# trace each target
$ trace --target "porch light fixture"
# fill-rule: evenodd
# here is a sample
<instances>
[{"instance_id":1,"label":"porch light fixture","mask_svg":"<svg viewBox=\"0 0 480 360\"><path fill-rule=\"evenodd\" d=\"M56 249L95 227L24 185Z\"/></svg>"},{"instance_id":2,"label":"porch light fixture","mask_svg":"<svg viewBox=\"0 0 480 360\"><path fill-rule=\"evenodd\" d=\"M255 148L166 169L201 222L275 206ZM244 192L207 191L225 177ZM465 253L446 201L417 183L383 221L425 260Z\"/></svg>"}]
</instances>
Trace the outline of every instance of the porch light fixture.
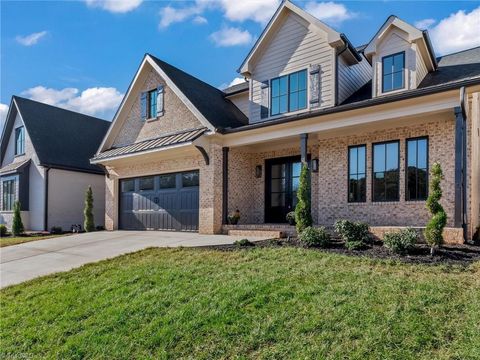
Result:
<instances>
[{"instance_id":1,"label":"porch light fixture","mask_svg":"<svg viewBox=\"0 0 480 360\"><path fill-rule=\"evenodd\" d=\"M262 165L257 165L255 168L255 177L257 178L261 178L262 174Z\"/></svg>"},{"instance_id":2,"label":"porch light fixture","mask_svg":"<svg viewBox=\"0 0 480 360\"><path fill-rule=\"evenodd\" d=\"M313 159L312 162L311 166L312 168L312 172L317 173L319 170L319 159L317 158L318 159Z\"/></svg>"}]
</instances>

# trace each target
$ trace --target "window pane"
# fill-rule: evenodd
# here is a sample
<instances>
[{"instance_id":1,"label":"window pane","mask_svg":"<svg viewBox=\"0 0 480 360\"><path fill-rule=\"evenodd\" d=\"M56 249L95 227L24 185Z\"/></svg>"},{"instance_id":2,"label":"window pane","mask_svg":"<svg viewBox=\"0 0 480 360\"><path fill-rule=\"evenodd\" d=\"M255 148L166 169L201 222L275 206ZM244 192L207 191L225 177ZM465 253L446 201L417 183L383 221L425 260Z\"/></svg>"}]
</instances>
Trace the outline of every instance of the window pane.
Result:
<instances>
[{"instance_id":1,"label":"window pane","mask_svg":"<svg viewBox=\"0 0 480 360\"><path fill-rule=\"evenodd\" d=\"M407 166L410 167L414 167L417 165L416 162L417 146L417 142L413 140L411 140L407 142Z\"/></svg>"},{"instance_id":2,"label":"window pane","mask_svg":"<svg viewBox=\"0 0 480 360\"><path fill-rule=\"evenodd\" d=\"M393 69L394 72L402 71L404 67L404 55L402 52L401 54L397 54L394 58Z\"/></svg>"},{"instance_id":3,"label":"window pane","mask_svg":"<svg viewBox=\"0 0 480 360\"><path fill-rule=\"evenodd\" d=\"M358 162L357 160L358 173L365 173L366 171L365 167L366 157L366 147L364 146L362 146L357 148L358 154Z\"/></svg>"},{"instance_id":4,"label":"window pane","mask_svg":"<svg viewBox=\"0 0 480 360\"><path fill-rule=\"evenodd\" d=\"M131 179L132 180L126 180L122 181L122 192L133 192L135 188L135 180Z\"/></svg>"},{"instance_id":5,"label":"window pane","mask_svg":"<svg viewBox=\"0 0 480 360\"><path fill-rule=\"evenodd\" d=\"M176 186L176 176L175 174L172 174L168 175L163 175L159 176L159 183L160 189L164 189L175 188Z\"/></svg>"},{"instance_id":6,"label":"window pane","mask_svg":"<svg viewBox=\"0 0 480 360\"><path fill-rule=\"evenodd\" d=\"M376 173L374 174L373 185L373 200L376 201L383 201L385 198L385 188L384 173Z\"/></svg>"},{"instance_id":7,"label":"window pane","mask_svg":"<svg viewBox=\"0 0 480 360\"><path fill-rule=\"evenodd\" d=\"M144 178L140 178L139 181L139 190L142 191L150 191L154 189L154 177L148 177Z\"/></svg>"},{"instance_id":8,"label":"window pane","mask_svg":"<svg viewBox=\"0 0 480 360\"><path fill-rule=\"evenodd\" d=\"M407 170L407 198L408 200L417 198L416 183L416 172L415 167L409 167Z\"/></svg>"},{"instance_id":9,"label":"window pane","mask_svg":"<svg viewBox=\"0 0 480 360\"><path fill-rule=\"evenodd\" d=\"M271 205L272 207L285 206L285 194L283 193L272 193L271 196Z\"/></svg>"},{"instance_id":10,"label":"window pane","mask_svg":"<svg viewBox=\"0 0 480 360\"><path fill-rule=\"evenodd\" d=\"M417 171L417 199L420 200L424 200L427 198L428 194L428 174L427 170L419 169Z\"/></svg>"},{"instance_id":11,"label":"window pane","mask_svg":"<svg viewBox=\"0 0 480 360\"><path fill-rule=\"evenodd\" d=\"M303 90L298 93L298 109L303 109L307 107L307 99L306 90Z\"/></svg>"},{"instance_id":12,"label":"window pane","mask_svg":"<svg viewBox=\"0 0 480 360\"><path fill-rule=\"evenodd\" d=\"M296 177L292 179L292 190L296 192L298 190L299 186L300 179Z\"/></svg>"},{"instance_id":13,"label":"window pane","mask_svg":"<svg viewBox=\"0 0 480 360\"><path fill-rule=\"evenodd\" d=\"M417 157L418 161L417 165L419 168L426 169L427 167L427 139L421 139L417 141L417 149L418 153Z\"/></svg>"},{"instance_id":14,"label":"window pane","mask_svg":"<svg viewBox=\"0 0 480 360\"><path fill-rule=\"evenodd\" d=\"M289 78L290 82L290 92L294 92L298 91L298 73L293 73L295 74L291 74Z\"/></svg>"},{"instance_id":15,"label":"window pane","mask_svg":"<svg viewBox=\"0 0 480 360\"><path fill-rule=\"evenodd\" d=\"M290 111L294 111L298 110L298 93L291 93L290 96Z\"/></svg>"},{"instance_id":16,"label":"window pane","mask_svg":"<svg viewBox=\"0 0 480 360\"><path fill-rule=\"evenodd\" d=\"M392 75L388 74L383 76L383 92L392 90Z\"/></svg>"},{"instance_id":17,"label":"window pane","mask_svg":"<svg viewBox=\"0 0 480 360\"><path fill-rule=\"evenodd\" d=\"M279 114L280 110L279 104L280 100L278 97L276 98L272 98L272 105L271 103L272 108L271 113L272 115L276 115Z\"/></svg>"},{"instance_id":18,"label":"window pane","mask_svg":"<svg viewBox=\"0 0 480 360\"><path fill-rule=\"evenodd\" d=\"M374 159L374 172L378 172L385 171L385 144L376 144L378 145L374 145L374 155L373 153Z\"/></svg>"},{"instance_id":19,"label":"window pane","mask_svg":"<svg viewBox=\"0 0 480 360\"><path fill-rule=\"evenodd\" d=\"M403 75L403 71L392 74L393 75L393 89L398 89L403 88L403 80L404 76Z\"/></svg>"},{"instance_id":20,"label":"window pane","mask_svg":"<svg viewBox=\"0 0 480 360\"><path fill-rule=\"evenodd\" d=\"M358 175L357 178L357 190L358 192L357 197L357 201L364 202L366 201L366 178L364 174L362 175Z\"/></svg>"},{"instance_id":21,"label":"window pane","mask_svg":"<svg viewBox=\"0 0 480 360\"><path fill-rule=\"evenodd\" d=\"M386 148L387 154L387 158L386 169L389 170L394 170L398 169L398 143L388 143L387 145L386 143L387 150Z\"/></svg>"},{"instance_id":22,"label":"window pane","mask_svg":"<svg viewBox=\"0 0 480 360\"><path fill-rule=\"evenodd\" d=\"M399 172L397 171L390 171L385 174L386 186L386 199L384 200L390 201L394 201L398 200L399 188Z\"/></svg>"},{"instance_id":23,"label":"window pane","mask_svg":"<svg viewBox=\"0 0 480 360\"><path fill-rule=\"evenodd\" d=\"M271 182L271 191L274 192L284 192L285 190L285 180L284 178L282 179L272 179Z\"/></svg>"},{"instance_id":24,"label":"window pane","mask_svg":"<svg viewBox=\"0 0 480 360\"><path fill-rule=\"evenodd\" d=\"M274 97L278 97L279 95L279 79L275 79L271 81L272 92L272 96Z\"/></svg>"},{"instance_id":25,"label":"window pane","mask_svg":"<svg viewBox=\"0 0 480 360\"><path fill-rule=\"evenodd\" d=\"M301 162L297 162L292 164L292 176L295 177L299 177L301 172L301 168L302 166Z\"/></svg>"},{"instance_id":26,"label":"window pane","mask_svg":"<svg viewBox=\"0 0 480 360\"><path fill-rule=\"evenodd\" d=\"M287 95L284 95L280 96L280 113L283 113L287 112L287 107L288 103L287 99L288 101Z\"/></svg>"},{"instance_id":27,"label":"window pane","mask_svg":"<svg viewBox=\"0 0 480 360\"><path fill-rule=\"evenodd\" d=\"M358 148L354 147L356 148L350 148L350 163L349 167L351 175L352 174L356 174L357 172L357 158Z\"/></svg>"},{"instance_id":28,"label":"window pane","mask_svg":"<svg viewBox=\"0 0 480 360\"><path fill-rule=\"evenodd\" d=\"M182 186L185 187L190 187L199 186L199 173L197 172L191 172L187 173L182 173Z\"/></svg>"},{"instance_id":29,"label":"window pane","mask_svg":"<svg viewBox=\"0 0 480 360\"><path fill-rule=\"evenodd\" d=\"M276 165L272 165L271 170L271 177L274 178L281 178L285 177L285 164L280 164Z\"/></svg>"},{"instance_id":30,"label":"window pane","mask_svg":"<svg viewBox=\"0 0 480 360\"><path fill-rule=\"evenodd\" d=\"M383 58L383 74L389 74L392 72L393 68L393 58L390 56Z\"/></svg>"},{"instance_id":31,"label":"window pane","mask_svg":"<svg viewBox=\"0 0 480 360\"><path fill-rule=\"evenodd\" d=\"M280 95L286 95L287 93L287 76L284 76L280 78Z\"/></svg>"},{"instance_id":32,"label":"window pane","mask_svg":"<svg viewBox=\"0 0 480 360\"><path fill-rule=\"evenodd\" d=\"M298 86L299 90L306 90L306 74L307 74L306 70L305 70L298 73Z\"/></svg>"}]
</instances>

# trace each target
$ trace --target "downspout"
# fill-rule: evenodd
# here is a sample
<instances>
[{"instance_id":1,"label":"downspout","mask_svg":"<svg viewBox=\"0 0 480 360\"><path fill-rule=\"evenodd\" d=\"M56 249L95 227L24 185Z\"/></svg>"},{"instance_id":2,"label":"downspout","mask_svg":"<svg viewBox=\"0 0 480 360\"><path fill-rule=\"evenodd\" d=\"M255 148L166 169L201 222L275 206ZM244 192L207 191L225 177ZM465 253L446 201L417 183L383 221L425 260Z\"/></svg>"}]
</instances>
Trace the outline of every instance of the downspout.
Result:
<instances>
[{"instance_id":1,"label":"downspout","mask_svg":"<svg viewBox=\"0 0 480 360\"><path fill-rule=\"evenodd\" d=\"M48 231L48 209L49 189L49 172L51 168L46 166L45 171L45 189L44 194L45 192L44 211L44 231Z\"/></svg>"},{"instance_id":2,"label":"downspout","mask_svg":"<svg viewBox=\"0 0 480 360\"><path fill-rule=\"evenodd\" d=\"M336 107L339 103L338 98L338 85L339 81L338 74L339 74L338 67L338 60L340 55L348 49L348 44L346 41L345 44L343 48L339 50L337 48L337 51L335 59L335 105Z\"/></svg>"},{"instance_id":3,"label":"downspout","mask_svg":"<svg viewBox=\"0 0 480 360\"><path fill-rule=\"evenodd\" d=\"M462 114L463 119L462 154L462 219L463 237L465 242L467 239L467 186L466 182L467 176L467 127L466 118L467 118L465 105L466 91L465 87L463 85L460 89L460 103Z\"/></svg>"}]
</instances>

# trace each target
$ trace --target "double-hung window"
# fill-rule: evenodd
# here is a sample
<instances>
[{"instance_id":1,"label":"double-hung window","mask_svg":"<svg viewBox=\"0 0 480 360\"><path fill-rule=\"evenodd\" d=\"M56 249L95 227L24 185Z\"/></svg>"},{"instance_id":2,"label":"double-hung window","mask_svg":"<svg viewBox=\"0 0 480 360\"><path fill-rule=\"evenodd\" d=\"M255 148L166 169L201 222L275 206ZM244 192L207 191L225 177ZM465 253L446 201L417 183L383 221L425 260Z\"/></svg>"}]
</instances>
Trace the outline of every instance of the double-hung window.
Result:
<instances>
[{"instance_id":1,"label":"double-hung window","mask_svg":"<svg viewBox=\"0 0 480 360\"><path fill-rule=\"evenodd\" d=\"M366 145L361 145L359 146L353 146L349 147L348 152L348 160L349 164L348 175L348 202L366 202Z\"/></svg>"},{"instance_id":2,"label":"double-hung window","mask_svg":"<svg viewBox=\"0 0 480 360\"><path fill-rule=\"evenodd\" d=\"M406 146L407 157L406 158L406 200L426 200L428 193L428 139L425 137L419 138L407 139Z\"/></svg>"},{"instance_id":3,"label":"double-hung window","mask_svg":"<svg viewBox=\"0 0 480 360\"><path fill-rule=\"evenodd\" d=\"M3 180L2 183L2 211L12 211L16 198L16 188L15 183L16 183L15 179L11 179L7 180Z\"/></svg>"},{"instance_id":4,"label":"double-hung window","mask_svg":"<svg viewBox=\"0 0 480 360\"><path fill-rule=\"evenodd\" d=\"M148 92L148 119L157 117L157 99L158 93L157 89L155 89Z\"/></svg>"},{"instance_id":5,"label":"double-hung window","mask_svg":"<svg viewBox=\"0 0 480 360\"><path fill-rule=\"evenodd\" d=\"M383 57L382 60L382 92L387 92L404 88L405 84L405 52L399 53Z\"/></svg>"},{"instance_id":6,"label":"double-hung window","mask_svg":"<svg viewBox=\"0 0 480 360\"><path fill-rule=\"evenodd\" d=\"M393 141L389 142L373 144L373 201L399 201L399 141Z\"/></svg>"},{"instance_id":7,"label":"double-hung window","mask_svg":"<svg viewBox=\"0 0 480 360\"><path fill-rule=\"evenodd\" d=\"M25 128L22 126L15 129L15 155L23 155L25 152Z\"/></svg>"},{"instance_id":8,"label":"double-hung window","mask_svg":"<svg viewBox=\"0 0 480 360\"><path fill-rule=\"evenodd\" d=\"M282 76L271 80L271 115L273 116L289 112L292 112L307 108L307 70L303 70L291 74Z\"/></svg>"}]
</instances>

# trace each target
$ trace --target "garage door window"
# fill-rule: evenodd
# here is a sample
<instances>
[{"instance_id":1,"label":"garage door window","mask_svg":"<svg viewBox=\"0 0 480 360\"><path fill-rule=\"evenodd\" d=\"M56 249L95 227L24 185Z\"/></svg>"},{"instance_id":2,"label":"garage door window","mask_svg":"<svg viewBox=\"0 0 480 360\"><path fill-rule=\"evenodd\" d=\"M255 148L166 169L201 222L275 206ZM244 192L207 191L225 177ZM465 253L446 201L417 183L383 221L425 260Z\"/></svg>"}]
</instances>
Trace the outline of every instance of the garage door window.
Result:
<instances>
[{"instance_id":1,"label":"garage door window","mask_svg":"<svg viewBox=\"0 0 480 360\"><path fill-rule=\"evenodd\" d=\"M133 192L135 189L135 180L133 179L129 180L124 180L122 183L122 192Z\"/></svg>"},{"instance_id":2,"label":"garage door window","mask_svg":"<svg viewBox=\"0 0 480 360\"><path fill-rule=\"evenodd\" d=\"M160 179L159 186L160 184L160 189L168 189L175 188L176 186L176 175L174 174L170 174L168 175L163 175L159 176L159 181Z\"/></svg>"},{"instance_id":3,"label":"garage door window","mask_svg":"<svg viewBox=\"0 0 480 360\"><path fill-rule=\"evenodd\" d=\"M199 186L199 176L198 172L189 172L187 173L182 173L182 187L192 187Z\"/></svg>"},{"instance_id":4,"label":"garage door window","mask_svg":"<svg viewBox=\"0 0 480 360\"><path fill-rule=\"evenodd\" d=\"M154 177L148 177L144 178L140 178L139 181L139 190L142 191L150 191L154 190Z\"/></svg>"}]
</instances>

